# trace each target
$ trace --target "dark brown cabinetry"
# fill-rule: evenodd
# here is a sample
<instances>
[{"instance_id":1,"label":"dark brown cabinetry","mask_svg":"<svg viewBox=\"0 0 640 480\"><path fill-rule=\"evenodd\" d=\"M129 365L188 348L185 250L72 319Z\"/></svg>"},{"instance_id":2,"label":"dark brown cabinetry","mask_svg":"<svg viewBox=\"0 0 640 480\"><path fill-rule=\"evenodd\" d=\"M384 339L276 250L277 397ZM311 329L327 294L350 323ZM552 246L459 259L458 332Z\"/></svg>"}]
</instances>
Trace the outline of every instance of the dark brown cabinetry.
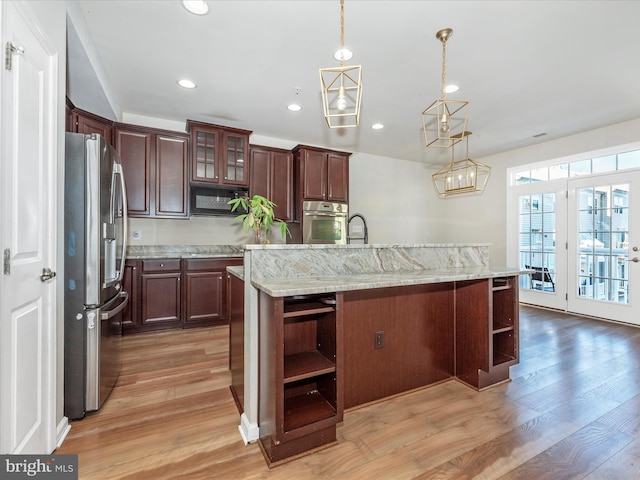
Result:
<instances>
[{"instance_id":1,"label":"dark brown cabinetry","mask_svg":"<svg viewBox=\"0 0 640 480\"><path fill-rule=\"evenodd\" d=\"M123 167L128 196L129 216L136 217L180 218L188 216L188 135L180 133L122 124L115 124L115 146L120 156Z\"/></svg>"},{"instance_id":2,"label":"dark brown cabinetry","mask_svg":"<svg viewBox=\"0 0 640 480\"><path fill-rule=\"evenodd\" d=\"M231 375L231 382L230 389L234 398L238 411L242 414L244 410L244 299L244 281L240 278L234 275L227 273L228 289L227 288L228 297L229 342L229 368Z\"/></svg>"},{"instance_id":3,"label":"dark brown cabinetry","mask_svg":"<svg viewBox=\"0 0 640 480\"><path fill-rule=\"evenodd\" d=\"M66 107L66 131L75 133L90 134L95 133L101 135L108 143L113 144L112 132L113 130L113 122L107 119L81 109L77 108L67 98Z\"/></svg>"},{"instance_id":4,"label":"dark brown cabinetry","mask_svg":"<svg viewBox=\"0 0 640 480\"><path fill-rule=\"evenodd\" d=\"M306 200L315 201L348 202L349 178L349 153L333 151L303 145L299 145L293 149L295 160L295 170L296 193L298 200L298 204ZM300 214L296 210L296 215Z\"/></svg>"},{"instance_id":5,"label":"dark brown cabinetry","mask_svg":"<svg viewBox=\"0 0 640 480\"><path fill-rule=\"evenodd\" d=\"M509 379L509 367L519 362L518 333L518 298L517 277L501 277L492 279L461 282L456 283L457 294L461 300L456 303L456 330L466 334L456 336L456 372L459 379L479 390Z\"/></svg>"},{"instance_id":6,"label":"dark brown cabinetry","mask_svg":"<svg viewBox=\"0 0 640 480\"><path fill-rule=\"evenodd\" d=\"M177 258L134 260L126 260L123 284L123 289L129 294L130 302L123 315L123 333L128 334L164 329L185 328L225 324L228 322L226 267L232 265L242 265L242 258L188 259L182 260Z\"/></svg>"},{"instance_id":7,"label":"dark brown cabinetry","mask_svg":"<svg viewBox=\"0 0 640 480\"><path fill-rule=\"evenodd\" d=\"M335 442L336 426L343 418L343 349L342 294L311 295L300 297L281 297L273 298L260 292L260 393L259 408L260 442L267 461L272 464L297 454Z\"/></svg>"},{"instance_id":8,"label":"dark brown cabinetry","mask_svg":"<svg viewBox=\"0 0 640 480\"><path fill-rule=\"evenodd\" d=\"M124 291L128 293L129 297L129 302L123 311L122 318L123 334L140 332L140 283L141 261L137 260L126 260L122 286Z\"/></svg>"},{"instance_id":9,"label":"dark brown cabinetry","mask_svg":"<svg viewBox=\"0 0 640 480\"><path fill-rule=\"evenodd\" d=\"M154 260L142 260L141 289L141 330L146 331L182 327L181 312L181 259L152 259Z\"/></svg>"},{"instance_id":10,"label":"dark brown cabinetry","mask_svg":"<svg viewBox=\"0 0 640 480\"><path fill-rule=\"evenodd\" d=\"M230 265L242 265L242 259L232 260L202 259L189 259L183 261L184 305L184 328L191 327L222 324L227 322L227 278L226 267Z\"/></svg>"},{"instance_id":11,"label":"dark brown cabinetry","mask_svg":"<svg viewBox=\"0 0 640 480\"><path fill-rule=\"evenodd\" d=\"M286 221L293 220L293 155L291 151L282 149L252 145L250 145L250 177L249 190L251 195L261 195L276 203L275 214L276 218Z\"/></svg>"},{"instance_id":12,"label":"dark brown cabinetry","mask_svg":"<svg viewBox=\"0 0 640 480\"><path fill-rule=\"evenodd\" d=\"M191 156L191 181L198 183L248 187L249 182L248 167L249 139L250 131L214 125L191 120L187 120L187 130L190 134L192 151Z\"/></svg>"}]
</instances>

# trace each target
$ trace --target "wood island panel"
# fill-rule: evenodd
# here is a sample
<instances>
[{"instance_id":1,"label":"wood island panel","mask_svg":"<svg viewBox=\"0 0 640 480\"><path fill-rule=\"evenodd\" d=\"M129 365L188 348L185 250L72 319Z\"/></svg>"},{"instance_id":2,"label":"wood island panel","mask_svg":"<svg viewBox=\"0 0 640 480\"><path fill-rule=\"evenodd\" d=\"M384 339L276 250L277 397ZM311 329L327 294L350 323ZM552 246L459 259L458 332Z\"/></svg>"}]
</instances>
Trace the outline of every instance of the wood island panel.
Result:
<instances>
[{"instance_id":1,"label":"wood island panel","mask_svg":"<svg viewBox=\"0 0 640 480\"><path fill-rule=\"evenodd\" d=\"M349 408L450 378L454 375L454 292L453 283L442 283L344 292L344 358L345 370L344 407ZM384 332L384 347L375 349L375 334L380 331Z\"/></svg>"}]
</instances>

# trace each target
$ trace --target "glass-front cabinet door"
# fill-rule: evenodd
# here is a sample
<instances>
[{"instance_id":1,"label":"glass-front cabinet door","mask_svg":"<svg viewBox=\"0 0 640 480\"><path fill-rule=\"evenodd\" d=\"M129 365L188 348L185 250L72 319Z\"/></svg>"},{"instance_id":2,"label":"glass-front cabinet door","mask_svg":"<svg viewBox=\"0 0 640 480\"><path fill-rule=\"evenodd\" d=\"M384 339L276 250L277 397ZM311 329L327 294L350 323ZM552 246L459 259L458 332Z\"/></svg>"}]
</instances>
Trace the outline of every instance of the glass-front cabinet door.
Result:
<instances>
[{"instance_id":1,"label":"glass-front cabinet door","mask_svg":"<svg viewBox=\"0 0 640 480\"><path fill-rule=\"evenodd\" d=\"M216 132L212 132L201 130L197 130L194 135L193 150L192 181L213 182L217 183L218 179L216 158L217 148L217 142L218 136Z\"/></svg>"},{"instance_id":2,"label":"glass-front cabinet door","mask_svg":"<svg viewBox=\"0 0 640 480\"><path fill-rule=\"evenodd\" d=\"M224 182L229 184L247 186L248 184L248 176L247 171L248 159L247 136L224 133L223 138L225 147L226 159Z\"/></svg>"}]
</instances>

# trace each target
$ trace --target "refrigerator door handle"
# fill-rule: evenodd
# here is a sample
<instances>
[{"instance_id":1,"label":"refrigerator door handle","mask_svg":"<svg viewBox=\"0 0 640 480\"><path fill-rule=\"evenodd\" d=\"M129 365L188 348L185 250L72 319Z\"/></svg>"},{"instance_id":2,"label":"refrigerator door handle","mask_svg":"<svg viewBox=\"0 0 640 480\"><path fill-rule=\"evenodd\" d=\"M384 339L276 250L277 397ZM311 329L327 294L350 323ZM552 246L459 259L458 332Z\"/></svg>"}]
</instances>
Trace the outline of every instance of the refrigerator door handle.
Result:
<instances>
[{"instance_id":1,"label":"refrigerator door handle","mask_svg":"<svg viewBox=\"0 0 640 480\"><path fill-rule=\"evenodd\" d=\"M124 298L124 301L113 310L109 310L105 312L101 312L101 320L108 320L117 315L127 306L129 300L129 296L127 292L123 291L118 294L118 296Z\"/></svg>"},{"instance_id":2,"label":"refrigerator door handle","mask_svg":"<svg viewBox=\"0 0 640 480\"><path fill-rule=\"evenodd\" d=\"M122 281L125 269L124 267L126 255L128 236L128 213L126 189L122 166L119 162L114 165L114 175L116 174L119 176L120 182L121 201L123 222L123 233L121 257L120 264L118 270L118 281Z\"/></svg>"}]
</instances>

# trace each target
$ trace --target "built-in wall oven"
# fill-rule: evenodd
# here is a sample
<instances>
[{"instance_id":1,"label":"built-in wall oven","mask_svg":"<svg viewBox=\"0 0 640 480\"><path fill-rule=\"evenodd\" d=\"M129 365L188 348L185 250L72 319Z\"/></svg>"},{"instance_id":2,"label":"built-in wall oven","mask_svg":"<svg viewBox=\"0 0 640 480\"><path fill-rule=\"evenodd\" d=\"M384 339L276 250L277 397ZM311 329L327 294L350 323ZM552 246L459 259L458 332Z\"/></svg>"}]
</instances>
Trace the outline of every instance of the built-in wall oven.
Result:
<instances>
[{"instance_id":1,"label":"built-in wall oven","mask_svg":"<svg viewBox=\"0 0 640 480\"><path fill-rule=\"evenodd\" d=\"M347 244L348 209L347 203L338 203L315 201L304 201L303 205L302 228L302 242L305 244Z\"/></svg>"}]
</instances>

